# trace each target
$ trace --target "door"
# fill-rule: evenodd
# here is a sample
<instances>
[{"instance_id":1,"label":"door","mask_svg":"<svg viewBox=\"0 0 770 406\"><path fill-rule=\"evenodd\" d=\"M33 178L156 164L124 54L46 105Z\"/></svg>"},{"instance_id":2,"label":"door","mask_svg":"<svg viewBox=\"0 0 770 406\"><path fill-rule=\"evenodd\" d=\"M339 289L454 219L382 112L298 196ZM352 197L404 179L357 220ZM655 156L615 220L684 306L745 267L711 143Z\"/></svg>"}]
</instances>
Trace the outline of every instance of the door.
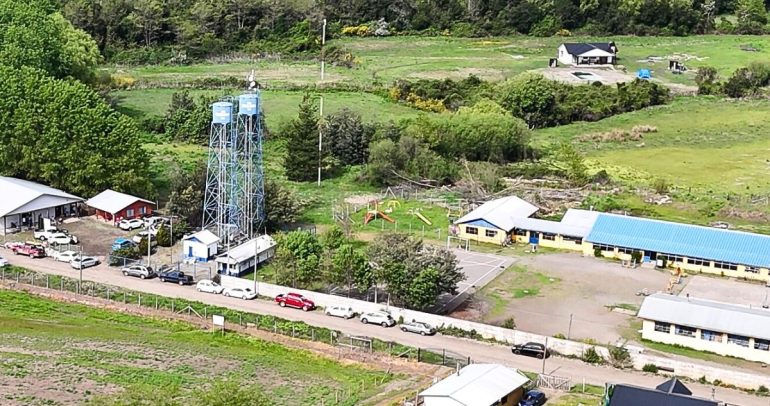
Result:
<instances>
[{"instance_id":1,"label":"door","mask_svg":"<svg viewBox=\"0 0 770 406\"><path fill-rule=\"evenodd\" d=\"M648 251L644 251L643 260L643 262L655 262L657 254L656 252Z\"/></svg>"},{"instance_id":2,"label":"door","mask_svg":"<svg viewBox=\"0 0 770 406\"><path fill-rule=\"evenodd\" d=\"M193 257L193 248L192 246L188 246L188 257Z\"/></svg>"},{"instance_id":3,"label":"door","mask_svg":"<svg viewBox=\"0 0 770 406\"><path fill-rule=\"evenodd\" d=\"M539 244L540 233L538 232L531 232L530 234L530 238L529 240L530 244Z\"/></svg>"}]
</instances>

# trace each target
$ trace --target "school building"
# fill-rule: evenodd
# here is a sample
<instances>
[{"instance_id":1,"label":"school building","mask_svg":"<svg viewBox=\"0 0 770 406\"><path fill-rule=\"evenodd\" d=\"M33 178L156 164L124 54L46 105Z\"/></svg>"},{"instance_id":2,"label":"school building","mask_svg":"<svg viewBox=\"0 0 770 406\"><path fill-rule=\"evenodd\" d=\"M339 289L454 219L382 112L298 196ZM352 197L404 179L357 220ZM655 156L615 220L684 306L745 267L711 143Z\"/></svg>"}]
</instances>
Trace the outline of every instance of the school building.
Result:
<instances>
[{"instance_id":1,"label":"school building","mask_svg":"<svg viewBox=\"0 0 770 406\"><path fill-rule=\"evenodd\" d=\"M637 316L643 320L642 337L655 342L678 345L702 351L709 351L717 354L770 364L770 310L759 308L753 308L732 304L701 299L663 294L655 294L645 298Z\"/></svg>"}]
</instances>

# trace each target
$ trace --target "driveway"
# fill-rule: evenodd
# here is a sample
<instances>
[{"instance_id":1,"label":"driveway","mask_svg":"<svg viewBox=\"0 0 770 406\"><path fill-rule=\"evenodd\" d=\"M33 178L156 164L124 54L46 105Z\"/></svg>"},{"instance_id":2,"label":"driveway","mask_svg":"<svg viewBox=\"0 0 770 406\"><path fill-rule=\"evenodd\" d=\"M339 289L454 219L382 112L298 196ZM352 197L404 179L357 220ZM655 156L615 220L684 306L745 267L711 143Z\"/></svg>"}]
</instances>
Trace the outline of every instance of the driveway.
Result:
<instances>
[{"instance_id":1,"label":"driveway","mask_svg":"<svg viewBox=\"0 0 770 406\"><path fill-rule=\"evenodd\" d=\"M573 384L583 382L603 386L606 382L627 383L653 388L664 381L665 377L618 370L609 367L589 365L577 360L557 357L550 358L544 363L537 359L512 355L509 347L449 336L440 335L427 337L402 332L397 329L362 324L355 319L347 320L326 316L320 312L305 312L277 307L273 302L257 300L248 302L211 294L199 293L193 287L162 283L157 280L143 280L122 276L118 270L103 264L83 271L83 279L143 292L197 301L217 306L225 306L233 309L261 314L278 316L286 319L305 322L311 325L339 330L349 334L375 337L382 340L395 341L409 346L425 348L444 348L463 355L470 356L474 362L499 363L524 370L540 372L544 367L545 373L570 377ZM45 273L75 277L79 275L65 263L58 263L50 259L32 259L25 257L5 255L11 264ZM744 405L755 405L767 403L759 398L740 391L723 388L716 388L716 398L730 403ZM712 387L688 382L688 386L696 396L711 398Z\"/></svg>"}]
</instances>

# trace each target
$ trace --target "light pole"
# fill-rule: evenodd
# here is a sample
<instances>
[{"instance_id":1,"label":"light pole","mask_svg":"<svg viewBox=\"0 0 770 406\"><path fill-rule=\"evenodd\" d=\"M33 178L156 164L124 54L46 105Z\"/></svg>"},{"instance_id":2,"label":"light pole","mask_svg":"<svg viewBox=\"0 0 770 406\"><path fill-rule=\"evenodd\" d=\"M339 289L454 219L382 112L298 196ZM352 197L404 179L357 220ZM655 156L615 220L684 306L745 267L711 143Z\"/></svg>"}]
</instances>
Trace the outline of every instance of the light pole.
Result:
<instances>
[{"instance_id":1,"label":"light pole","mask_svg":"<svg viewBox=\"0 0 770 406\"><path fill-rule=\"evenodd\" d=\"M82 245L80 245L79 248L79 282L78 291L80 288L81 283L82 285L82 259L83 261Z\"/></svg>"},{"instance_id":2,"label":"light pole","mask_svg":"<svg viewBox=\"0 0 770 406\"><path fill-rule=\"evenodd\" d=\"M147 244L147 267L149 268L151 265L150 259L151 253L151 237L150 228L149 224L145 226L147 235L145 237Z\"/></svg>"},{"instance_id":3,"label":"light pole","mask_svg":"<svg viewBox=\"0 0 770 406\"><path fill-rule=\"evenodd\" d=\"M254 243L254 267L253 271L254 277L254 288L255 294L259 295L258 294L257 270L258 246L258 241L256 237L252 240Z\"/></svg>"},{"instance_id":4,"label":"light pole","mask_svg":"<svg viewBox=\"0 0 770 406\"><path fill-rule=\"evenodd\" d=\"M321 52L321 70L320 75L321 83L324 79L325 70L324 51L326 28L326 19L323 19L322 31ZM319 128L318 151L318 173L317 184L320 188L321 182L321 175L322 153L322 128L320 125L320 119L319 121ZM322 121L323 118L323 105L324 101L323 94L321 92L320 101L319 114ZM318 84L322 85L322 83Z\"/></svg>"},{"instance_id":5,"label":"light pole","mask_svg":"<svg viewBox=\"0 0 770 406\"><path fill-rule=\"evenodd\" d=\"M174 246L173 237L173 215L171 215L170 217L169 215L170 223L170 237L169 235L170 241L170 248L169 252L171 263L172 264L174 263L173 256L173 244Z\"/></svg>"}]
</instances>

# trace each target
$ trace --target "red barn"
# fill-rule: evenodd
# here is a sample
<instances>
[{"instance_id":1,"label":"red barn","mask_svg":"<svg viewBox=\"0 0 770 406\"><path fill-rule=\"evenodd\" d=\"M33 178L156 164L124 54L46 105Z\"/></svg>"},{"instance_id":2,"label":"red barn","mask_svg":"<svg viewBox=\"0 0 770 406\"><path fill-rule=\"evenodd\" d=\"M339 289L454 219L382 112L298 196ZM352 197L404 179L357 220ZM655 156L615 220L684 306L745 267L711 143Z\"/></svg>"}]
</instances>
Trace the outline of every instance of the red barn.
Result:
<instances>
[{"instance_id":1,"label":"red barn","mask_svg":"<svg viewBox=\"0 0 770 406\"><path fill-rule=\"evenodd\" d=\"M97 218L114 224L123 219L129 219L147 217L151 216L154 210L155 204L148 200L108 189L85 202L88 206L95 209Z\"/></svg>"}]
</instances>

